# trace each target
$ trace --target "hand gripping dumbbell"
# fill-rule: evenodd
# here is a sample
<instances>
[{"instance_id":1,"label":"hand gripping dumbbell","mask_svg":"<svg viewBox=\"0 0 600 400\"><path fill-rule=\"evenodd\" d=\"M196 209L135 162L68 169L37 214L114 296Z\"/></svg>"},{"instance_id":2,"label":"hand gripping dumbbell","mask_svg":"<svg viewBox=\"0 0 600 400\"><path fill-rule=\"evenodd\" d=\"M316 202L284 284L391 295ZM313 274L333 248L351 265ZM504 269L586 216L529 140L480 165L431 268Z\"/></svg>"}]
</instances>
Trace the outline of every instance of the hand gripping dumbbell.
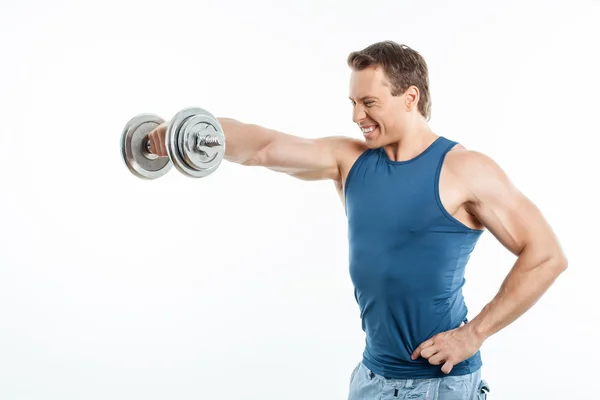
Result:
<instances>
[{"instance_id":1,"label":"hand gripping dumbbell","mask_svg":"<svg viewBox=\"0 0 600 400\"><path fill-rule=\"evenodd\" d=\"M160 157L153 154L148 136L151 131L165 121L155 114L141 114L134 117L126 124L121 137L121 153L126 165L133 174L141 179L155 179L167 174L173 165L186 176L194 178L202 178L214 172L220 165L225 153L225 137L221 126L217 119L209 112L200 108L186 108L177 113L168 124L166 135L166 146L168 157Z\"/></svg>"}]
</instances>

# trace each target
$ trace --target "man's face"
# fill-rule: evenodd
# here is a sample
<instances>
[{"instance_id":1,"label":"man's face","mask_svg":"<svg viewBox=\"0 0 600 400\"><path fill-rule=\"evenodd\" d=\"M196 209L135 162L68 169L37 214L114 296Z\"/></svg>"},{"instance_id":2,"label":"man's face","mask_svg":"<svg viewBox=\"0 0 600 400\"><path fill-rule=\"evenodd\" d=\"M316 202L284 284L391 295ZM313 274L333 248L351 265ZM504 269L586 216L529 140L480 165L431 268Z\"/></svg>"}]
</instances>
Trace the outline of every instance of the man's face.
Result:
<instances>
[{"instance_id":1,"label":"man's face","mask_svg":"<svg viewBox=\"0 0 600 400\"><path fill-rule=\"evenodd\" d=\"M368 146L372 148L381 147L398 139L405 125L406 111L404 96L392 96L390 86L383 70L378 67L370 67L360 71L352 71L350 82L350 97L353 107L353 122L359 125Z\"/></svg>"}]
</instances>

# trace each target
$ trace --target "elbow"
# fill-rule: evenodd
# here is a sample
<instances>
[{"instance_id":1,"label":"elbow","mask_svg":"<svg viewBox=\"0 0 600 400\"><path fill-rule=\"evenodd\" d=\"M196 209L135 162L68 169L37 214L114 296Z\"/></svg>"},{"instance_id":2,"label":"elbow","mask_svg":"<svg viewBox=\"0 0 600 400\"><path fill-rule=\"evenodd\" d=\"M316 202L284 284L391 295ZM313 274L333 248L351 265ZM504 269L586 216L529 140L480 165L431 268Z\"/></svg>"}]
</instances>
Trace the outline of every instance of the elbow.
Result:
<instances>
[{"instance_id":1,"label":"elbow","mask_svg":"<svg viewBox=\"0 0 600 400\"><path fill-rule=\"evenodd\" d=\"M556 243L551 259L551 262L554 266L556 270L560 273L565 272L568 267L568 260L565 254L560 245Z\"/></svg>"},{"instance_id":2,"label":"elbow","mask_svg":"<svg viewBox=\"0 0 600 400\"><path fill-rule=\"evenodd\" d=\"M553 265L554 264L559 273L561 273L567 270L568 266L568 260L565 255L561 251L561 253L555 256Z\"/></svg>"},{"instance_id":3,"label":"elbow","mask_svg":"<svg viewBox=\"0 0 600 400\"><path fill-rule=\"evenodd\" d=\"M554 244L553 246L547 245L542 247L538 246L533 247L531 246L524 246L523 251L520 255L529 254L538 260L535 264L548 272L548 273L557 277L568 269L568 260L560 245ZM533 249L537 249L537 255L532 255L536 253ZM529 248L533 253L529 253Z\"/></svg>"},{"instance_id":4,"label":"elbow","mask_svg":"<svg viewBox=\"0 0 600 400\"><path fill-rule=\"evenodd\" d=\"M558 252L549 256L546 260L545 264L549 273L554 276L554 279L558 278L561 274L567 270L568 266L568 261L563 252Z\"/></svg>"}]
</instances>

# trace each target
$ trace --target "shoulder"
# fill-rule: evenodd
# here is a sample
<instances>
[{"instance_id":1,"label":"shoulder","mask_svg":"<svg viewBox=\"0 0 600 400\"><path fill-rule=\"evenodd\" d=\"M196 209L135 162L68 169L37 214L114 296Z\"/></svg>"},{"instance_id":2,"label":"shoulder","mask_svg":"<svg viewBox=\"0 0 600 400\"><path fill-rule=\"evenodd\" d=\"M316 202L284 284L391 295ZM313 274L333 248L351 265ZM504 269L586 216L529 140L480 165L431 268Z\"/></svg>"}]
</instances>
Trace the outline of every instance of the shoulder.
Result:
<instances>
[{"instance_id":1,"label":"shoulder","mask_svg":"<svg viewBox=\"0 0 600 400\"><path fill-rule=\"evenodd\" d=\"M369 148L363 140L361 140L345 136L331 136L319 140L325 141L331 150L336 161L339 173L339 184L344 185L347 177L354 164L362 154L368 150Z\"/></svg>"},{"instance_id":2,"label":"shoulder","mask_svg":"<svg viewBox=\"0 0 600 400\"><path fill-rule=\"evenodd\" d=\"M447 154L444 164L447 168L457 175L466 177L473 176L479 176L501 172L501 169L497 162L487 155L479 151L468 149L461 144L457 144Z\"/></svg>"},{"instance_id":3,"label":"shoulder","mask_svg":"<svg viewBox=\"0 0 600 400\"><path fill-rule=\"evenodd\" d=\"M363 152L368 148L364 141L357 139L345 136L331 136L323 138L319 140L327 141L332 147L336 151L344 152L345 151L356 151Z\"/></svg>"},{"instance_id":4,"label":"shoulder","mask_svg":"<svg viewBox=\"0 0 600 400\"><path fill-rule=\"evenodd\" d=\"M363 153L369 148L364 141L346 136L331 136L325 138L319 139L326 142L334 154L337 161L340 166L352 163Z\"/></svg>"},{"instance_id":5,"label":"shoulder","mask_svg":"<svg viewBox=\"0 0 600 400\"><path fill-rule=\"evenodd\" d=\"M459 181L462 186L467 189L468 193L472 196L479 197L488 194L498 193L499 190L512 186L508 176L498 163L490 156L482 152L468 149L463 146L458 144L449 151L444 162L444 169Z\"/></svg>"}]
</instances>

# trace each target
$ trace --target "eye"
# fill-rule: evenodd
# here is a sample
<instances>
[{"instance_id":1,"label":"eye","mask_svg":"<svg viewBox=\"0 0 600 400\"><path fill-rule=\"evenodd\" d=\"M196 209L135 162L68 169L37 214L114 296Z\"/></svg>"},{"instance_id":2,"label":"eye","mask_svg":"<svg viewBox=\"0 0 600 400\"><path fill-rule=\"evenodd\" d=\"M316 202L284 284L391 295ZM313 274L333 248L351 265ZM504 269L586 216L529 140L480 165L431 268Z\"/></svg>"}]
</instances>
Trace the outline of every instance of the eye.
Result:
<instances>
[{"instance_id":1,"label":"eye","mask_svg":"<svg viewBox=\"0 0 600 400\"><path fill-rule=\"evenodd\" d=\"M370 107L374 104L374 101L366 101L364 102L365 106Z\"/></svg>"}]
</instances>

